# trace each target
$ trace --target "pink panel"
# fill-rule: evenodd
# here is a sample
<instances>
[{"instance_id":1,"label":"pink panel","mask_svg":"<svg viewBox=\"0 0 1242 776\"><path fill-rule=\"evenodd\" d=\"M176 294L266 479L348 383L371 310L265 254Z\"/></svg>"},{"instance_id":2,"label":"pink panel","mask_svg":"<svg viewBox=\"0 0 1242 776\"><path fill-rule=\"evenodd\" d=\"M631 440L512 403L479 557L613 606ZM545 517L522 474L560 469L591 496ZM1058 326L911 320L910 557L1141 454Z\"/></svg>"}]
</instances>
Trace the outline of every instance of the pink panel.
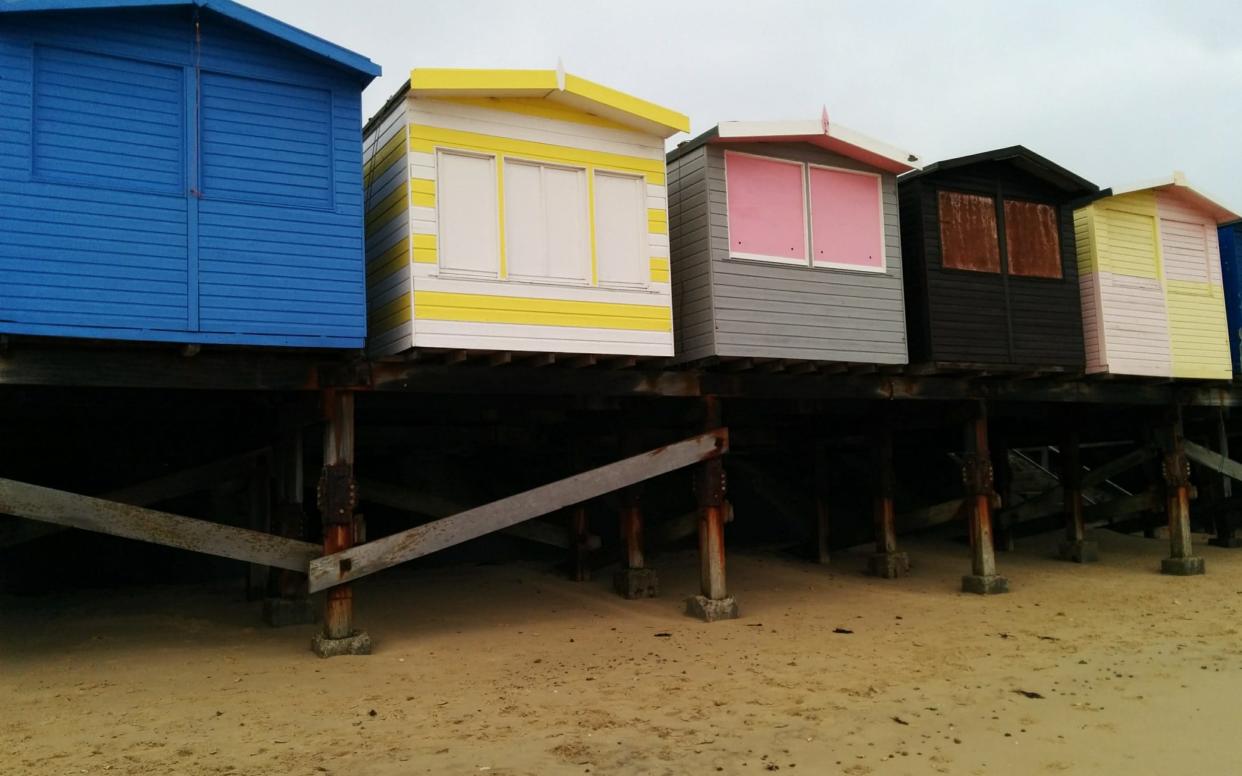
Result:
<instances>
[{"instance_id":1,"label":"pink panel","mask_svg":"<svg viewBox=\"0 0 1242 776\"><path fill-rule=\"evenodd\" d=\"M745 254L793 260L806 261L804 203L801 165L727 152L726 157L726 176L730 249L731 254Z\"/></svg>"},{"instance_id":2,"label":"pink panel","mask_svg":"<svg viewBox=\"0 0 1242 776\"><path fill-rule=\"evenodd\" d=\"M878 176L812 167L810 171L810 189L812 232L812 254L815 264L835 264L874 268L884 268L880 181Z\"/></svg>"}]
</instances>

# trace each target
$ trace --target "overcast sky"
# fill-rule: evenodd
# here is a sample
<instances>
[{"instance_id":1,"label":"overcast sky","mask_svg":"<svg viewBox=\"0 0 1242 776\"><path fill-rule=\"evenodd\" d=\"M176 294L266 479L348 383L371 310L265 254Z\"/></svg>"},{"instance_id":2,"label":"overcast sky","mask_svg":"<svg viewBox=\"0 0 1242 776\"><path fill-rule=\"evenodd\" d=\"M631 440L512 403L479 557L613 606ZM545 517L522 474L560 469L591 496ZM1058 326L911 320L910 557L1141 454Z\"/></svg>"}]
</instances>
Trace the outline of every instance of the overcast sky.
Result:
<instances>
[{"instance_id":1,"label":"overcast sky","mask_svg":"<svg viewBox=\"0 0 1242 776\"><path fill-rule=\"evenodd\" d=\"M242 0L253 7L368 56L386 71L364 95L364 113L369 116L420 66L552 68L560 57L568 71L688 114L695 135L722 120L816 118L825 104L832 120L919 155L927 162L1020 143L1102 186L1117 186L1185 171L1192 182L1236 211L1242 206L1242 37L1237 34L1237 4L1220 0L1197 2L958 0L952 2L697 0L598 2L590 0Z\"/></svg>"}]
</instances>

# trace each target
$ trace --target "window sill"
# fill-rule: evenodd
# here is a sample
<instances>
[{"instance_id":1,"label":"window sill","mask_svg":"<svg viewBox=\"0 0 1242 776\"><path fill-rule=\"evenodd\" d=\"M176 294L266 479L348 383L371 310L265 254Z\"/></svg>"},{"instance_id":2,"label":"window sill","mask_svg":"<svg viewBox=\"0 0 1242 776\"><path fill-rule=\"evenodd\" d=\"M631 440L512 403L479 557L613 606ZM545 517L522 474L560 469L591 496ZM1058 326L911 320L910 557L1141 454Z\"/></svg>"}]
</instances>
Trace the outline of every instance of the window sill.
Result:
<instances>
[{"instance_id":1,"label":"window sill","mask_svg":"<svg viewBox=\"0 0 1242 776\"><path fill-rule=\"evenodd\" d=\"M726 261L742 264L747 264L769 266L778 266L791 269L818 272L848 272L871 276L882 276L893 277L887 266L875 268L834 264L818 264L812 265L805 262L798 262L748 256L729 255Z\"/></svg>"}]
</instances>

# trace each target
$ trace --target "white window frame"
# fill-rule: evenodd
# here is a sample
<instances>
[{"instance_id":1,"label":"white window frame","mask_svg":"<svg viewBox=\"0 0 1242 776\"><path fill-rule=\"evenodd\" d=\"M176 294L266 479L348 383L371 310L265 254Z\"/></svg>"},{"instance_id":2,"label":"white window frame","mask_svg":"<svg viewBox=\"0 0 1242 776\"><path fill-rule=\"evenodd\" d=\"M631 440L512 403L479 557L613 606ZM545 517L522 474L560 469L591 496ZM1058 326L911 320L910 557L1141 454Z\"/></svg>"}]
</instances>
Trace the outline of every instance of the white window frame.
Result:
<instances>
[{"instance_id":1,"label":"white window frame","mask_svg":"<svg viewBox=\"0 0 1242 776\"><path fill-rule=\"evenodd\" d=\"M634 283L598 280L597 286L603 288L638 290L651 290L651 234L649 225L646 176L608 170L594 169L591 191L593 195L597 194L598 190L596 183L601 175L611 177L631 180L640 184L636 187L639 203L639 233L644 237L643 244L645 250L640 253L640 276L644 280ZM598 223L598 197L592 195L592 205L595 222ZM593 254L598 258L598 244ZM598 276L598 265L595 272Z\"/></svg>"},{"instance_id":2,"label":"white window frame","mask_svg":"<svg viewBox=\"0 0 1242 776\"><path fill-rule=\"evenodd\" d=\"M807 162L806 166L807 214L806 222L810 247L808 251L812 268L822 268L884 274L888 271L883 189L883 175L874 172L850 169L831 165ZM879 217L879 244L881 263L879 267L873 267L835 262L816 262L814 255L813 218L813 201L810 195L810 168L816 168L851 174L871 177L876 180L877 205Z\"/></svg>"},{"instance_id":3,"label":"white window frame","mask_svg":"<svg viewBox=\"0 0 1242 776\"><path fill-rule=\"evenodd\" d=\"M580 278L556 278L545 276L516 274L509 270L508 219L509 209L505 207L504 232L501 238L506 258L507 271L504 280L527 284L567 286L591 286L593 248L591 231L592 193L587 168L577 166L544 162L516 156L505 156L501 164L518 164L540 168L541 183L544 170L550 168L574 172L581 174L585 197L584 223L586 227L586 249L584 275ZM501 194L507 198L507 188L500 186Z\"/></svg>"},{"instance_id":4,"label":"white window frame","mask_svg":"<svg viewBox=\"0 0 1242 776\"><path fill-rule=\"evenodd\" d=\"M809 208L809 197L807 177L804 162L732 150L724 150L724 179L726 199L726 233L729 237L729 256L732 258L780 264L790 266L811 267ZM801 171L804 229L803 240L806 257L802 259L791 259L786 257L736 251L732 250L731 227L729 221L730 206L728 180L728 158L735 155L754 158L797 166Z\"/></svg>"},{"instance_id":5,"label":"white window frame","mask_svg":"<svg viewBox=\"0 0 1242 776\"><path fill-rule=\"evenodd\" d=\"M435 209L437 244L437 275L452 278L495 280L500 280L501 254L503 247L501 238L499 213L501 192L497 188L497 155L436 146L435 151L436 177L436 205ZM441 157L445 155L452 155L487 160L491 163L493 187L497 189L496 210L497 241L496 248L497 265L494 271L479 271L444 266L442 210L441 187L443 171Z\"/></svg>"}]
</instances>

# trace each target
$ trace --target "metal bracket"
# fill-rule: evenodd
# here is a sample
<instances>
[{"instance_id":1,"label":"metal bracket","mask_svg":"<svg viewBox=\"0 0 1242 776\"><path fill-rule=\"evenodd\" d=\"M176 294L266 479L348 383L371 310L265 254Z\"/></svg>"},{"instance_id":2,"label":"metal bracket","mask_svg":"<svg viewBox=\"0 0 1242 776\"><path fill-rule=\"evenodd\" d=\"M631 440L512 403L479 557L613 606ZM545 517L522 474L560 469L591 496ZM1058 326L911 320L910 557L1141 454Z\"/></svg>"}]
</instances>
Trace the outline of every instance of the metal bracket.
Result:
<instances>
[{"instance_id":1,"label":"metal bracket","mask_svg":"<svg viewBox=\"0 0 1242 776\"><path fill-rule=\"evenodd\" d=\"M357 505L357 484L353 477L352 465L345 463L324 465L317 489L317 502L324 522L331 524L353 524L353 511Z\"/></svg>"},{"instance_id":2,"label":"metal bracket","mask_svg":"<svg viewBox=\"0 0 1242 776\"><path fill-rule=\"evenodd\" d=\"M963 456L962 463L962 479L967 494L971 496L989 495L993 492L994 476L992 464L988 458L974 453L968 453Z\"/></svg>"},{"instance_id":3,"label":"metal bracket","mask_svg":"<svg viewBox=\"0 0 1242 776\"><path fill-rule=\"evenodd\" d=\"M694 480L694 490L699 507L720 507L724 505L727 488L726 477L723 462L718 457L704 462L696 468Z\"/></svg>"}]
</instances>

